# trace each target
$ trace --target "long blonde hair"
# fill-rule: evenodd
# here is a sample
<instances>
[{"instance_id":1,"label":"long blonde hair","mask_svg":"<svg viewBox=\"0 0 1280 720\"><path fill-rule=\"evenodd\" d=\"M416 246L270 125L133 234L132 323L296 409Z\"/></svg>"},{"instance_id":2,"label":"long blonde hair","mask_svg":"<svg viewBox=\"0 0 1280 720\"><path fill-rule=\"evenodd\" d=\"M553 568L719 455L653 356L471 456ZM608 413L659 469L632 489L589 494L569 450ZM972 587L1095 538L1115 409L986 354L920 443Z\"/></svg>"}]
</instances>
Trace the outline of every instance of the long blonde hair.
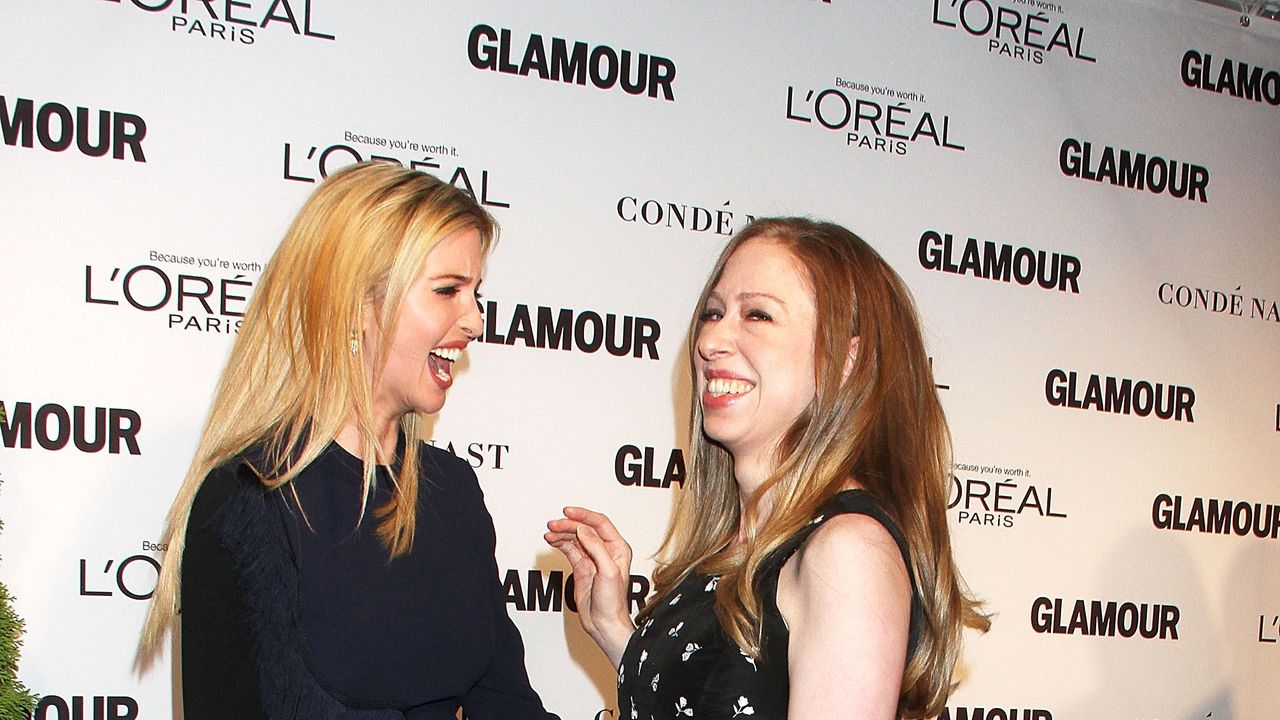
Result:
<instances>
[{"instance_id":1,"label":"long blonde hair","mask_svg":"<svg viewBox=\"0 0 1280 720\"><path fill-rule=\"evenodd\" d=\"M653 603L694 570L719 576L715 607L718 620L732 640L749 653L760 653L762 622L757 580L763 561L794 533L810 522L818 507L855 478L876 497L904 534L924 616L918 642L908 659L899 700L900 714L924 718L940 713L950 691L964 625L986 631L990 622L965 588L952 556L946 512L951 442L911 296L903 281L867 243L841 226L799 218L767 218L755 220L728 242L701 293L690 331L689 359L693 373L701 311L735 249L756 237L781 244L806 271L817 309L815 397L780 440L775 470L742 508L729 452L703 435L700 401L692 399L691 471L659 555ZM860 338L856 357L847 376L844 370L852 336ZM770 508L766 517L760 508L767 495Z\"/></svg>"},{"instance_id":2,"label":"long blonde hair","mask_svg":"<svg viewBox=\"0 0 1280 720\"><path fill-rule=\"evenodd\" d=\"M169 512L164 535L169 549L143 630L139 651L140 667L152 657L178 609L181 561L192 502L209 471L253 447L264 460L252 469L267 489L287 484L316 459L348 420L353 418L363 441L363 509L372 492L375 464L393 460L376 456L379 445L373 424L371 388L366 367L381 368L407 292L437 241L468 227L479 232L484 255L497 239L497 224L472 197L430 175L386 163L362 163L341 169L319 185L303 206L261 276L216 389L208 417L191 464ZM408 552L414 540L419 466L417 448L422 440L419 417L411 412L400 419L406 443L391 501L373 511L380 520L377 531L391 558ZM382 336L377 350L367 355L360 339L367 312L375 313Z\"/></svg>"}]
</instances>

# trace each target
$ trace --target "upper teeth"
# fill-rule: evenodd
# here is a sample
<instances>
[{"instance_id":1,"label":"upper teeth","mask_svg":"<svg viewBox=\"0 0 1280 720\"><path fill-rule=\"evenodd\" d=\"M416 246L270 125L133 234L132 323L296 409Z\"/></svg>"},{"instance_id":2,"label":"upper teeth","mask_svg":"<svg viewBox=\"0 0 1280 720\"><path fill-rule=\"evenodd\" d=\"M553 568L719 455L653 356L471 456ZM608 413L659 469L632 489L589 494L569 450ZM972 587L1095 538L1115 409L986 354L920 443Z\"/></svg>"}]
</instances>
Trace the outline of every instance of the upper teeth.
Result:
<instances>
[{"instance_id":1,"label":"upper teeth","mask_svg":"<svg viewBox=\"0 0 1280 720\"><path fill-rule=\"evenodd\" d=\"M741 380L721 378L708 379L707 390L714 395L735 394L740 394L745 393L754 388L753 384L747 381Z\"/></svg>"},{"instance_id":2,"label":"upper teeth","mask_svg":"<svg viewBox=\"0 0 1280 720\"><path fill-rule=\"evenodd\" d=\"M436 348L430 351L433 354L451 362L456 361L461 353L461 348Z\"/></svg>"}]
</instances>

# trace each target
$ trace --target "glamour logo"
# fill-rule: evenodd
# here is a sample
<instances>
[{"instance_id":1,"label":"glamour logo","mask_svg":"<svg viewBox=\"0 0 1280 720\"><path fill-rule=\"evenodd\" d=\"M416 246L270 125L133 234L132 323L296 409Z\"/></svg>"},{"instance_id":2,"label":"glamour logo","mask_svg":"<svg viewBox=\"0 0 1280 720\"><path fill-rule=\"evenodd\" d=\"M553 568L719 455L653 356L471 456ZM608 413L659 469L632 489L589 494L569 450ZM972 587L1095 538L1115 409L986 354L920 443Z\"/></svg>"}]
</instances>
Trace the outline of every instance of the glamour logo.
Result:
<instances>
[{"instance_id":1,"label":"glamour logo","mask_svg":"<svg viewBox=\"0 0 1280 720\"><path fill-rule=\"evenodd\" d=\"M35 720L88 720L87 711L92 712L92 720L137 720L139 716L139 704L135 698L128 696L72 696L65 698L54 695L46 695L40 699L31 718Z\"/></svg>"},{"instance_id":2,"label":"glamour logo","mask_svg":"<svg viewBox=\"0 0 1280 720\"><path fill-rule=\"evenodd\" d=\"M1023 0L1022 4L1033 6L1035 12L1027 13L1022 9L1000 5L993 6L988 0L934 0L932 19L933 25L961 30L971 36L987 39L987 51L992 54L1037 65L1042 64L1046 55L1052 55L1055 51L1075 60L1093 63L1097 59L1087 54L1084 40L1085 32L1083 27L1073 27L1064 20L1051 20L1045 11L1061 13L1061 7L1055 3L1038 0Z\"/></svg>"},{"instance_id":3,"label":"glamour logo","mask_svg":"<svg viewBox=\"0 0 1280 720\"><path fill-rule=\"evenodd\" d=\"M523 577L520 570L508 569L504 573L503 588L506 604L515 610L523 612L562 612L566 608L572 612L578 612L574 596L574 582L572 574L559 570L544 571L536 569L525 570ZM650 592L651 584L647 577L632 574L630 578L627 598L632 612L638 612Z\"/></svg>"},{"instance_id":4,"label":"glamour logo","mask_svg":"<svg viewBox=\"0 0 1280 720\"><path fill-rule=\"evenodd\" d=\"M170 31L188 36L219 40L237 44L252 45L258 40L257 29L272 31L285 27L295 36L332 41L336 37L315 28L312 0L223 0L219 3L212 0L102 0L108 2L125 5L150 13L170 13Z\"/></svg>"},{"instance_id":5,"label":"glamour logo","mask_svg":"<svg viewBox=\"0 0 1280 720\"><path fill-rule=\"evenodd\" d=\"M829 131L845 132L845 145L878 151L894 155L906 155L909 147L919 142L961 152L965 150L964 146L954 141L951 135L951 116L943 114L939 124L932 111L924 111L915 116L916 111L903 102L892 104L863 97L852 98L838 87L816 91L811 89L798 91L795 86L787 86L786 119L805 124L816 123ZM837 80L843 85L861 88L860 84Z\"/></svg>"},{"instance_id":6,"label":"glamour logo","mask_svg":"<svg viewBox=\"0 0 1280 720\"><path fill-rule=\"evenodd\" d=\"M1032 603L1030 617L1032 629L1037 633L1130 638L1137 636L1147 639L1178 639L1179 608L1175 605L1093 600L1076 600L1067 608L1062 598L1039 597Z\"/></svg>"},{"instance_id":7,"label":"glamour logo","mask_svg":"<svg viewBox=\"0 0 1280 720\"><path fill-rule=\"evenodd\" d=\"M945 707L942 713L938 716L937 720L1053 720L1053 714L1046 709L990 707L970 707L958 706L954 708Z\"/></svg>"},{"instance_id":8,"label":"glamour logo","mask_svg":"<svg viewBox=\"0 0 1280 720\"><path fill-rule=\"evenodd\" d=\"M544 80L585 86L588 80L597 88L606 91L620 86L627 94L674 100L672 86L676 76L676 64L668 58L625 49L617 50L607 45L590 46L582 41L572 42L556 37L551 39L549 52L541 34L530 34L518 64L512 61L512 31L504 28L499 30L484 24L478 24L470 32L467 45L468 58L473 68L523 76L534 75Z\"/></svg>"},{"instance_id":9,"label":"glamour logo","mask_svg":"<svg viewBox=\"0 0 1280 720\"><path fill-rule=\"evenodd\" d=\"M650 199L641 199L634 196L622 196L616 206L616 214L623 222L644 224L653 227L659 226L695 232L709 232L728 237L756 217L745 212L735 226L735 213L729 207L732 201L726 201L718 208L713 210L697 205Z\"/></svg>"},{"instance_id":10,"label":"glamour logo","mask_svg":"<svg viewBox=\"0 0 1280 720\"><path fill-rule=\"evenodd\" d=\"M110 558L104 562L95 561L91 566L86 558L79 559L79 595L87 597L112 597L118 594L133 600L149 600L155 591L161 567L160 563L150 555L136 554L118 561ZM100 563L102 567L101 571L91 568L97 568Z\"/></svg>"},{"instance_id":11,"label":"glamour logo","mask_svg":"<svg viewBox=\"0 0 1280 720\"><path fill-rule=\"evenodd\" d=\"M1194 423L1193 410L1196 392L1190 387L1092 374L1083 382L1083 398L1078 372L1052 368L1046 375L1045 396L1048 403L1053 406L1146 417L1153 414L1160 419Z\"/></svg>"},{"instance_id":12,"label":"glamour logo","mask_svg":"<svg viewBox=\"0 0 1280 720\"><path fill-rule=\"evenodd\" d=\"M1167 282L1158 285L1157 296L1162 304L1188 309L1198 310L1213 314L1245 317L1246 307L1249 318L1280 323L1280 304L1273 300L1240 294L1241 286L1237 286L1233 291L1224 291L1202 288L1194 288L1186 285Z\"/></svg>"},{"instance_id":13,"label":"glamour logo","mask_svg":"<svg viewBox=\"0 0 1280 720\"><path fill-rule=\"evenodd\" d=\"M1259 616L1258 631L1258 641L1261 643L1269 643L1273 644L1280 643L1280 614L1277 614L1268 616L1264 614Z\"/></svg>"},{"instance_id":14,"label":"glamour logo","mask_svg":"<svg viewBox=\"0 0 1280 720\"><path fill-rule=\"evenodd\" d=\"M16 402L11 413L6 409L4 402L0 400L0 440L6 448L31 449L33 433L38 445L45 450L58 451L64 449L70 441L78 451L94 454L106 448L109 454L119 454L124 447L130 455L141 455L138 437L142 425L139 413L131 409L97 407L88 409L84 406L74 405L69 413L65 406L54 403L44 404L33 412L32 402Z\"/></svg>"},{"instance_id":15,"label":"glamour logo","mask_svg":"<svg viewBox=\"0 0 1280 720\"><path fill-rule=\"evenodd\" d=\"M950 383L943 383L938 381L934 361L934 359L931 355L928 359L929 367L931 372L934 376L934 387L939 390L950 390L952 386Z\"/></svg>"},{"instance_id":16,"label":"glamour logo","mask_svg":"<svg viewBox=\"0 0 1280 720\"><path fill-rule=\"evenodd\" d=\"M474 469L486 468L496 470L504 469L503 464L509 457L510 445L506 444L475 442L465 443L449 441L441 441L433 438L429 443L434 446L443 448L457 457L466 461Z\"/></svg>"},{"instance_id":17,"label":"glamour logo","mask_svg":"<svg viewBox=\"0 0 1280 720\"><path fill-rule=\"evenodd\" d=\"M74 146L78 152L89 157L104 157L110 151L112 159L125 159L127 151L131 160L143 163L147 162L141 145L147 131L145 119L135 114L104 110L92 110L78 105L74 111L58 102L45 102L36 111L34 100L27 98L17 98L11 105L6 97L0 95L0 132L6 145L32 148L37 141L42 148L55 152L62 152Z\"/></svg>"},{"instance_id":18,"label":"glamour logo","mask_svg":"<svg viewBox=\"0 0 1280 720\"><path fill-rule=\"evenodd\" d=\"M1180 67L1180 76L1185 86L1258 103L1264 102L1273 106L1280 106L1280 70L1255 67L1244 62L1224 59L1215 67L1213 55L1192 49L1184 54Z\"/></svg>"},{"instance_id":19,"label":"glamour logo","mask_svg":"<svg viewBox=\"0 0 1280 720\"><path fill-rule=\"evenodd\" d=\"M253 282L240 272L231 277L217 277L183 272L173 273L151 264L140 264L122 272L119 266L107 272L85 265L85 303L112 306L127 306L146 312L165 311L167 328L219 334L233 334L238 332ZM199 264L199 260L191 256L172 255L153 251L150 256L181 265ZM236 262L234 266L261 270L261 264ZM219 260L205 265L225 265L230 269L232 262Z\"/></svg>"},{"instance_id":20,"label":"glamour logo","mask_svg":"<svg viewBox=\"0 0 1280 720\"><path fill-rule=\"evenodd\" d=\"M1060 170L1065 176L1160 194L1167 192L1171 197L1207 203L1206 189L1210 181L1210 171L1203 166L1182 161L1170 160L1140 152L1104 146L1094 163L1092 143L1066 137L1060 146L1059 159Z\"/></svg>"},{"instance_id":21,"label":"glamour logo","mask_svg":"<svg viewBox=\"0 0 1280 720\"><path fill-rule=\"evenodd\" d=\"M1078 257L1066 254L986 241L980 244L978 239L969 236L956 262L956 244L951 233L942 234L933 230L927 230L921 235L918 247L918 257L922 268L942 272L1028 286L1034 283L1043 289L1078 294L1082 263Z\"/></svg>"},{"instance_id":22,"label":"glamour logo","mask_svg":"<svg viewBox=\"0 0 1280 720\"><path fill-rule=\"evenodd\" d=\"M432 174L466 192L482 205L489 207L510 208L510 203L497 198L497 191L491 188L491 173L489 169L470 167L451 161L445 162L440 158L427 153L417 159L402 159L386 155L370 154L366 156L350 145L341 143L332 144L322 149L316 145L309 145L304 153L300 146L296 154L292 143L285 141L283 152L283 179L308 183L314 183L343 167L368 160L395 164Z\"/></svg>"},{"instance_id":23,"label":"glamour logo","mask_svg":"<svg viewBox=\"0 0 1280 720\"><path fill-rule=\"evenodd\" d=\"M1252 536L1262 539L1277 539L1280 535L1280 504L1195 497L1189 498L1161 493L1154 498L1152 509L1152 523L1157 529L1227 535L1232 534L1242 537Z\"/></svg>"},{"instance_id":24,"label":"glamour logo","mask_svg":"<svg viewBox=\"0 0 1280 720\"><path fill-rule=\"evenodd\" d=\"M614 466L616 479L621 485L635 487L668 488L674 483L682 487L687 474L683 450L678 448L672 449L666 457L665 467L660 476L657 472L658 467L655 448L646 446L642 448L634 445L622 445L615 455Z\"/></svg>"},{"instance_id":25,"label":"glamour logo","mask_svg":"<svg viewBox=\"0 0 1280 720\"><path fill-rule=\"evenodd\" d=\"M534 306L532 313L529 305L521 303L515 305L509 316L500 313L500 305L491 299L483 305L484 333L476 340L489 344L514 345L518 343L528 347L594 353L603 348L611 355L618 357L630 356L636 358L659 359L657 344L661 331L659 323L654 319L587 310L555 309L545 306Z\"/></svg>"},{"instance_id":26,"label":"glamour logo","mask_svg":"<svg viewBox=\"0 0 1280 720\"><path fill-rule=\"evenodd\" d=\"M1030 475L1023 469L993 468L962 464L956 464L957 471L999 472L1009 476L995 481L952 474L947 509L957 510L957 520L962 523L1000 528L1013 528L1016 520L1024 516L1065 519L1068 515L1054 510L1053 488L1019 480Z\"/></svg>"}]
</instances>

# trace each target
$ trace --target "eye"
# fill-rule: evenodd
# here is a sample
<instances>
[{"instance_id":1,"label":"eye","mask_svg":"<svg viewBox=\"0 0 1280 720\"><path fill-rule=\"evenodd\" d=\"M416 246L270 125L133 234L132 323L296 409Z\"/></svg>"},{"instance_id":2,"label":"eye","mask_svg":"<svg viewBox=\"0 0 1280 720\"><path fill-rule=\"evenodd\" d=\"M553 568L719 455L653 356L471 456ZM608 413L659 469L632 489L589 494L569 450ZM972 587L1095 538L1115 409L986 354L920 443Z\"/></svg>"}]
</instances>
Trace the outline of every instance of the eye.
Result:
<instances>
[{"instance_id":1,"label":"eye","mask_svg":"<svg viewBox=\"0 0 1280 720\"><path fill-rule=\"evenodd\" d=\"M483 294L477 290L475 293L475 299L477 310L483 313L482 299L485 298Z\"/></svg>"},{"instance_id":2,"label":"eye","mask_svg":"<svg viewBox=\"0 0 1280 720\"><path fill-rule=\"evenodd\" d=\"M771 321L772 317L764 311L759 309L751 309L746 311L745 315L747 319L758 321Z\"/></svg>"},{"instance_id":3,"label":"eye","mask_svg":"<svg viewBox=\"0 0 1280 720\"><path fill-rule=\"evenodd\" d=\"M435 288L433 292L441 296L450 297L457 295L459 291L459 287L455 285L456 286L447 286Z\"/></svg>"},{"instance_id":4,"label":"eye","mask_svg":"<svg viewBox=\"0 0 1280 720\"><path fill-rule=\"evenodd\" d=\"M698 318L700 322L705 322L718 320L723 317L723 313L720 309L706 308L700 313Z\"/></svg>"}]
</instances>

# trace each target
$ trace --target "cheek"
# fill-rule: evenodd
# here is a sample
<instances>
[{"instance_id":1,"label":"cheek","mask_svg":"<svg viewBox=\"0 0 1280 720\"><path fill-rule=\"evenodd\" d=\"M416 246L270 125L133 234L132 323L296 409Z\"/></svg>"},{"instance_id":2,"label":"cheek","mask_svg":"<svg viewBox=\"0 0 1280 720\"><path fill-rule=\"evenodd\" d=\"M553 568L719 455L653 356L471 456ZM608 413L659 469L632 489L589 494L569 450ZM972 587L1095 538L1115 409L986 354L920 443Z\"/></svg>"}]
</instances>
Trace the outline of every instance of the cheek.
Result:
<instances>
[{"instance_id":1,"label":"cheek","mask_svg":"<svg viewBox=\"0 0 1280 720\"><path fill-rule=\"evenodd\" d=\"M413 312L407 314L402 320L402 349L415 355L425 355L437 344L443 335L438 318L431 313L422 308L415 308Z\"/></svg>"},{"instance_id":2,"label":"cheek","mask_svg":"<svg viewBox=\"0 0 1280 720\"><path fill-rule=\"evenodd\" d=\"M815 362L814 356L810 353L807 357L792 366L793 375L790 390L793 395L793 402L796 407L802 408L808 405L816 393Z\"/></svg>"},{"instance_id":3,"label":"cheek","mask_svg":"<svg viewBox=\"0 0 1280 720\"><path fill-rule=\"evenodd\" d=\"M423 354L420 350L422 344L419 337L420 333L417 327L411 325L407 326L402 326L397 334L395 349L402 356L415 358Z\"/></svg>"}]
</instances>

